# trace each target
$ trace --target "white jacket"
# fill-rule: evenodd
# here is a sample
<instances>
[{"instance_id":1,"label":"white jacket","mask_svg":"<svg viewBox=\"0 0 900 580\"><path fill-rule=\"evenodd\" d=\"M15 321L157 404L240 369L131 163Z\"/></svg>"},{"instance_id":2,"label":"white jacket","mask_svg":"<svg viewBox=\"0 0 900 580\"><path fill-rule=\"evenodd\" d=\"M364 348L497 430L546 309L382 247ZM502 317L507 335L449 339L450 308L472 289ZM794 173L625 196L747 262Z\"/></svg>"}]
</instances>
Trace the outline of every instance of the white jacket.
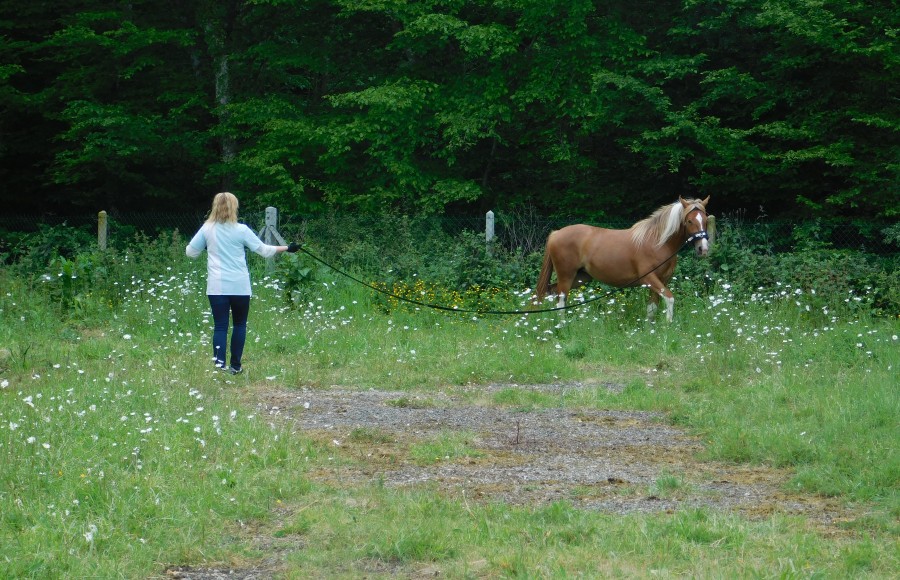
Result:
<instances>
[{"instance_id":1,"label":"white jacket","mask_svg":"<svg viewBox=\"0 0 900 580\"><path fill-rule=\"evenodd\" d=\"M245 247L263 257L270 257L276 254L276 246L265 245L248 226L238 223L212 223L206 222L198 231L186 247L186 255L192 258L198 257L205 248L208 252L208 262L207 295L225 295L248 296L252 295L249 273L246 262Z\"/></svg>"}]
</instances>

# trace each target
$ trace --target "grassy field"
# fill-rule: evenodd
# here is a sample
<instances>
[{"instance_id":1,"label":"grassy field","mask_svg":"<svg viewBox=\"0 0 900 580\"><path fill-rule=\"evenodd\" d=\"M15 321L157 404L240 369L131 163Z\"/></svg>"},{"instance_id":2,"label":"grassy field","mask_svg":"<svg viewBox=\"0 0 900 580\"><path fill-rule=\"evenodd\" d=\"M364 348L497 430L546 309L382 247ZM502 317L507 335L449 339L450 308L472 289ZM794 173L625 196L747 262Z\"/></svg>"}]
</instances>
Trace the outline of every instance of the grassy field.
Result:
<instances>
[{"instance_id":1,"label":"grassy field","mask_svg":"<svg viewBox=\"0 0 900 580\"><path fill-rule=\"evenodd\" d=\"M338 279L317 283L291 306L278 280L256 271L244 375L232 377L214 373L209 356L211 325L201 264L178 263L127 280L115 305L87 293L74 297L46 291L46 282L0 273L0 578L161 577L169 567L276 570L283 577L599 577L890 578L899 576L900 392L900 322L897 317L874 318L848 301L845 308L822 307L816 294L792 288L763 289L751 296L738 296L721 280L710 296L677 295L675 323L644 323L644 291L624 292L569 313L511 317L448 314L407 307L394 308L368 290ZM430 488L396 489L377 482L342 486L315 477L322 467L360 460L267 417L247 402L258 388L323 388L390 389L425 395L459 384L577 382L590 377L626 384L622 395L531 399L533 405L654 410L703 439L706 459L789 469L789 491L838 499L862 515L826 531L788 513L753 519L707 509L621 516L580 510L565 502L530 508L456 501Z\"/></svg>"}]
</instances>

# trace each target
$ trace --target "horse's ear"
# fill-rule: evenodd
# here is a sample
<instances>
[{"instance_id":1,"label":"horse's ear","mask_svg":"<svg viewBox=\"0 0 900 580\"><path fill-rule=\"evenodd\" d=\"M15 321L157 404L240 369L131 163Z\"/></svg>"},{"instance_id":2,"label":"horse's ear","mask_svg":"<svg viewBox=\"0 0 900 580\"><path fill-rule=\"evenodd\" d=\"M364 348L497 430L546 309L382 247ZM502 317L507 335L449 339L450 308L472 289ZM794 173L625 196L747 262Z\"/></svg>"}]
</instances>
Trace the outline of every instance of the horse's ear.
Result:
<instances>
[{"instance_id":1,"label":"horse's ear","mask_svg":"<svg viewBox=\"0 0 900 580\"><path fill-rule=\"evenodd\" d=\"M704 207L704 209L707 205L710 199L710 196L707 196L705 199L700 202Z\"/></svg>"},{"instance_id":2,"label":"horse's ear","mask_svg":"<svg viewBox=\"0 0 900 580\"><path fill-rule=\"evenodd\" d=\"M691 204L687 201L681 196L679 196L679 200L681 204L685 209L689 208Z\"/></svg>"}]
</instances>

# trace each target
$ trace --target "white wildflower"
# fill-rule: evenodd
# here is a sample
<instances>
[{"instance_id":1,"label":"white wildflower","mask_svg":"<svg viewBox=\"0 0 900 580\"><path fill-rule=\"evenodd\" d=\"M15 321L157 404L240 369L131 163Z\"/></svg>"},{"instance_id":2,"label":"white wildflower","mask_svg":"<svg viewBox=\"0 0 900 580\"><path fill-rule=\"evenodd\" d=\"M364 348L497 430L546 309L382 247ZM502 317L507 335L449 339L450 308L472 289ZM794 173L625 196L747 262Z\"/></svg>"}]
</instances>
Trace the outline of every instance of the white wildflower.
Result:
<instances>
[{"instance_id":1,"label":"white wildflower","mask_svg":"<svg viewBox=\"0 0 900 580\"><path fill-rule=\"evenodd\" d=\"M89 524L88 531L83 534L85 539L88 543L92 543L95 535L98 530L97 526L93 524Z\"/></svg>"}]
</instances>

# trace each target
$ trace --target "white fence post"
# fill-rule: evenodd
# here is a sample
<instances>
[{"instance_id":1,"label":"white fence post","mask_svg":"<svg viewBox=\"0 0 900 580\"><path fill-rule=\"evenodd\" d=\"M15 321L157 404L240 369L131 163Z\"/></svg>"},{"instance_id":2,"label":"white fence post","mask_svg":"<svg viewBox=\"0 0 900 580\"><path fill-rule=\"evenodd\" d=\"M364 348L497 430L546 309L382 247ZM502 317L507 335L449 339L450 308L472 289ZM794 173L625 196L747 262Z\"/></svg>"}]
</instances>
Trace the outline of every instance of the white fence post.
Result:
<instances>
[{"instance_id":1,"label":"white fence post","mask_svg":"<svg viewBox=\"0 0 900 580\"><path fill-rule=\"evenodd\" d=\"M486 214L485 224L485 228L486 248L489 255L492 254L492 242L494 238L495 229L494 228L494 212L489 210Z\"/></svg>"},{"instance_id":2,"label":"white fence post","mask_svg":"<svg viewBox=\"0 0 900 580\"><path fill-rule=\"evenodd\" d=\"M278 210L274 207L268 206L265 211L265 224L261 230L259 236L263 242L269 245L286 245L283 238L277 230L278 222ZM273 272L275 267L274 261L274 257L267 258L266 271L269 273Z\"/></svg>"},{"instance_id":3,"label":"white fence post","mask_svg":"<svg viewBox=\"0 0 900 580\"><path fill-rule=\"evenodd\" d=\"M108 226L107 213L105 210L101 210L98 214L98 246L101 251L105 251L107 248Z\"/></svg>"},{"instance_id":4,"label":"white fence post","mask_svg":"<svg viewBox=\"0 0 900 580\"><path fill-rule=\"evenodd\" d=\"M715 243L716 231L716 219L714 215L708 215L708 225L707 229L708 239L708 243L711 247Z\"/></svg>"}]
</instances>

